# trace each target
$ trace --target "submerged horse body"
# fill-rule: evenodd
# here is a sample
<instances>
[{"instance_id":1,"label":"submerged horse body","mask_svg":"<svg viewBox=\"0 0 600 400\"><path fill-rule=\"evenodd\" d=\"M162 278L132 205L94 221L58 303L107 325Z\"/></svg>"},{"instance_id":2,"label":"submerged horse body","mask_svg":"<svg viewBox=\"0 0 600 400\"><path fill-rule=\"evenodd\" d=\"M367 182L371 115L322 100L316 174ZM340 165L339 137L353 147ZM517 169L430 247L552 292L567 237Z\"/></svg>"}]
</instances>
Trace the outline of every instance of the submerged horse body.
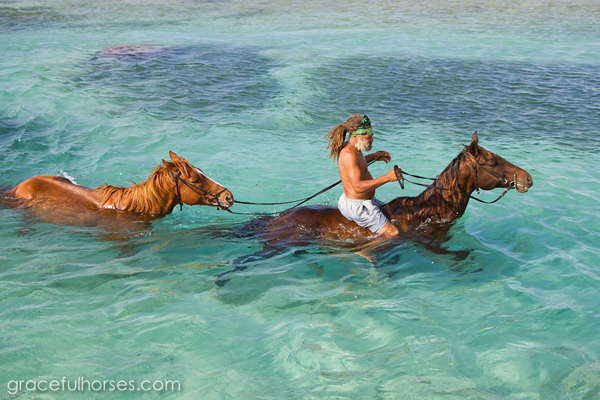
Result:
<instances>
[{"instance_id":1,"label":"submerged horse body","mask_svg":"<svg viewBox=\"0 0 600 400\"><path fill-rule=\"evenodd\" d=\"M128 187L105 185L92 189L77 185L62 177L56 176L37 176L24 181L8 192L4 196L14 199L18 206L25 207L31 210L44 222L73 225L99 225L103 220L134 221L150 221L171 213L175 206L184 204L213 206L226 209L233 205L234 201L232 193L224 187L207 177L202 171L174 153L169 152L172 161L166 161L153 172L145 182Z\"/></svg>"},{"instance_id":2,"label":"submerged horse body","mask_svg":"<svg viewBox=\"0 0 600 400\"><path fill-rule=\"evenodd\" d=\"M436 181L416 197L399 197L380 207L384 214L396 226L403 237L423 236L428 241L432 241L447 232L452 222L461 217L464 213L472 193L477 190L491 190L496 188L515 189L520 192L526 192L533 184L531 174L478 145L478 136L476 131L470 143L446 168L436 179ZM285 239L291 242L303 237L338 241L373 237L373 233L346 219L337 208L317 206L299 208L265 222L264 227L264 237L266 241L277 241Z\"/></svg>"}]
</instances>

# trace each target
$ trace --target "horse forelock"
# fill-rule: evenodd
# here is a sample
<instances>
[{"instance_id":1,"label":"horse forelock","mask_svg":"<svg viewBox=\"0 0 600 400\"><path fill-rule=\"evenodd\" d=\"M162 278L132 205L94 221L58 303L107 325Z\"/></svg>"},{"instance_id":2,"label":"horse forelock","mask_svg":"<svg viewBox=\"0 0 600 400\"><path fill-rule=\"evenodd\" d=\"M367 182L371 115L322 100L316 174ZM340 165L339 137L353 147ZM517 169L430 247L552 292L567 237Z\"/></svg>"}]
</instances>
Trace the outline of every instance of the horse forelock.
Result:
<instances>
[{"instance_id":1,"label":"horse forelock","mask_svg":"<svg viewBox=\"0 0 600 400\"><path fill-rule=\"evenodd\" d=\"M183 179L190 179L193 175L197 169L193 166L186 160L179 158L181 159L170 161L163 161L165 168L175 173L179 173ZM155 172L161 172L160 166ZM164 173L170 175L168 171L165 170Z\"/></svg>"}]
</instances>

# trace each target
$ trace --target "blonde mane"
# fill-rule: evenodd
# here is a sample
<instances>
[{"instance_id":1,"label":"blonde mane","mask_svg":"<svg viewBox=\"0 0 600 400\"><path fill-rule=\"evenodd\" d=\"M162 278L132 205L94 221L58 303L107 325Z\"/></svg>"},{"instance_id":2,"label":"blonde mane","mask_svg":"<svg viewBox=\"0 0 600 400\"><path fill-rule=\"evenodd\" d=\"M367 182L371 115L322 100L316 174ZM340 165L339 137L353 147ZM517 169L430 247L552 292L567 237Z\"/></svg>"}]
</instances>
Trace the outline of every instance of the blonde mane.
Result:
<instances>
[{"instance_id":1,"label":"blonde mane","mask_svg":"<svg viewBox=\"0 0 600 400\"><path fill-rule=\"evenodd\" d=\"M115 186L106 184L97 188L103 195L101 206L104 207L109 201L117 208L124 211L131 211L143 213L150 213L154 210L162 208L167 201L170 194L175 188L175 182L169 171L180 173L183 179L188 179L193 175L194 168L190 163L183 159L168 162L163 159L163 165L159 166L144 182L129 187Z\"/></svg>"}]
</instances>

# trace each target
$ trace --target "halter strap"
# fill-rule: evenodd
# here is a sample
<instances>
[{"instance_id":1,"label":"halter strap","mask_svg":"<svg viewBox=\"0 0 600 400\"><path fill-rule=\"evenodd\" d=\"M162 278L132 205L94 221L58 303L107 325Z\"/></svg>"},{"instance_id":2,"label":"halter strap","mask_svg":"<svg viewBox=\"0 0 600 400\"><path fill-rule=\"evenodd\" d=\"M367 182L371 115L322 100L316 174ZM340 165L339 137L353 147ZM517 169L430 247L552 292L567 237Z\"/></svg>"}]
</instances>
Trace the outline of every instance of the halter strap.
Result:
<instances>
[{"instance_id":1,"label":"halter strap","mask_svg":"<svg viewBox=\"0 0 600 400\"><path fill-rule=\"evenodd\" d=\"M516 188L516 177L511 183L503 177L501 177L490 171L478 162L479 156L475 159L473 155L466 151L464 151L474 170L475 182L475 187L479 195L478 177L477 172L478 167L482 169L490 175L495 178L500 182L504 184L508 184L509 188Z\"/></svg>"}]
</instances>

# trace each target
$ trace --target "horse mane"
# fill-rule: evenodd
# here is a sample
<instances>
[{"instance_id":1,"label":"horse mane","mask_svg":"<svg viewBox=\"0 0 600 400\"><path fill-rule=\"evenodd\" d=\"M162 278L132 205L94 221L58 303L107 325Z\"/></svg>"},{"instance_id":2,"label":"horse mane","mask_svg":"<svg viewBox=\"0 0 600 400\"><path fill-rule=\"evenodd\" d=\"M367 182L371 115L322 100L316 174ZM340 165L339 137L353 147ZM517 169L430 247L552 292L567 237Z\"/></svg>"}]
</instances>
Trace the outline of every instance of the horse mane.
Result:
<instances>
[{"instance_id":1,"label":"horse mane","mask_svg":"<svg viewBox=\"0 0 600 400\"><path fill-rule=\"evenodd\" d=\"M398 197L388 203L390 205L392 213L400 213L413 212L411 210L418 210L430 212L436 212L446 209L448 203L457 203L456 196L463 196L456 192L449 190L442 190L429 187L415 197ZM458 182L459 171L462 160L466 157L463 151L457 155L437 177L432 186L455 189Z\"/></svg>"},{"instance_id":2,"label":"horse mane","mask_svg":"<svg viewBox=\"0 0 600 400\"><path fill-rule=\"evenodd\" d=\"M453 189L457 183L459 169L462 159L466 158L463 151L458 154L438 176L432 186ZM455 197L457 193L447 190L443 190L428 188L421 194L424 198L426 200L441 196L441 200L448 201Z\"/></svg>"},{"instance_id":3,"label":"horse mane","mask_svg":"<svg viewBox=\"0 0 600 400\"><path fill-rule=\"evenodd\" d=\"M468 146L464 146L464 148L448 165L437 177L433 185L439 188L454 189L452 190L443 190L432 188L425 189L418 197L422 204L428 204L435 207L446 207L443 205L449 202L458 204L462 200L467 200L469 199L462 194L457 192L458 179L460 166L463 161L467 158ZM489 153L488 151L483 148L478 146L478 151L484 154Z\"/></svg>"},{"instance_id":4,"label":"horse mane","mask_svg":"<svg viewBox=\"0 0 600 400\"><path fill-rule=\"evenodd\" d=\"M175 183L169 171L181 173L182 178L190 178L195 168L183 158L178 160L170 161L163 160L164 165L158 166L152 174L143 182L130 187L116 186L106 184L97 188L103 195L101 206L103 206L110 200L123 211L133 211L143 213L149 213L165 204L169 192L174 189Z\"/></svg>"}]
</instances>

